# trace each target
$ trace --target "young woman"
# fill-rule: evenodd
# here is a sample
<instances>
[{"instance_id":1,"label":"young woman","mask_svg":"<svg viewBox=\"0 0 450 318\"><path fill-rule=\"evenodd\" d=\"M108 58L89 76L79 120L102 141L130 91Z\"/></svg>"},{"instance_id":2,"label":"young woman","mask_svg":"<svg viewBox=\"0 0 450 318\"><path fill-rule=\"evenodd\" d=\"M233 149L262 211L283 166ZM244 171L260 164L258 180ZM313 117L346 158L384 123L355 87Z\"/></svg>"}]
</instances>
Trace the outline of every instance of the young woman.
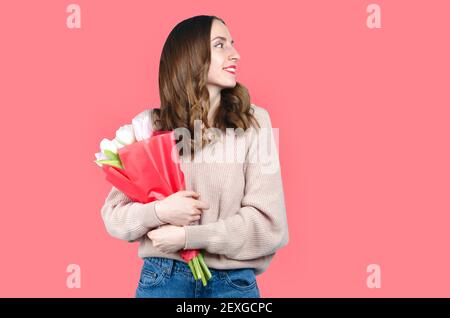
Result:
<instances>
[{"instance_id":1,"label":"young woman","mask_svg":"<svg viewBox=\"0 0 450 318\"><path fill-rule=\"evenodd\" d=\"M187 190L178 192L161 200L145 204L134 202L124 194L113 187L106 199L101 212L108 233L120 239L139 242L138 254L144 261L135 297L176 297L185 298L208 297L261 297L255 276L265 272L276 251L288 243L288 231L282 183L277 152L274 146L264 160L253 160L264 142L262 130L266 130L273 142L271 121L267 111L251 103L247 89L236 81L237 65L240 58L225 22L218 17L201 15L190 18L179 23L170 33L163 47L159 71L159 85L161 108L152 112L145 111L137 116L150 116L153 123L159 130L174 130L182 128L195 135L194 126L200 122L200 132L205 133L215 127L216 134L203 134L201 138L190 137L190 156L184 156L189 152L184 150L180 167L184 174ZM212 276L205 288L199 280L195 281L189 267L178 254L181 249L201 249ZM245 132L230 134L230 128ZM225 142L230 135L234 143Z\"/></svg>"}]
</instances>

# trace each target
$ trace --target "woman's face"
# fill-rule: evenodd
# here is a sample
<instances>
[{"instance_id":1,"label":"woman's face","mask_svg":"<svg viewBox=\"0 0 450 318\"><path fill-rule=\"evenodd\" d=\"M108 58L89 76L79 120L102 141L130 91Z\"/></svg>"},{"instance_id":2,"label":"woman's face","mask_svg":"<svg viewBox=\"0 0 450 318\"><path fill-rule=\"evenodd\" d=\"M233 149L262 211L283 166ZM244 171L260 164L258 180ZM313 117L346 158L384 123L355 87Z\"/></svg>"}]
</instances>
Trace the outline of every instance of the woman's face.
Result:
<instances>
[{"instance_id":1,"label":"woman's face","mask_svg":"<svg viewBox=\"0 0 450 318\"><path fill-rule=\"evenodd\" d=\"M211 62L208 74L208 84L219 88L219 90L223 88L233 87L236 85L237 62L240 58L240 56L234 47L232 38L226 26L220 21L214 18L211 31ZM226 71L225 67L235 66L236 68L230 68Z\"/></svg>"}]
</instances>

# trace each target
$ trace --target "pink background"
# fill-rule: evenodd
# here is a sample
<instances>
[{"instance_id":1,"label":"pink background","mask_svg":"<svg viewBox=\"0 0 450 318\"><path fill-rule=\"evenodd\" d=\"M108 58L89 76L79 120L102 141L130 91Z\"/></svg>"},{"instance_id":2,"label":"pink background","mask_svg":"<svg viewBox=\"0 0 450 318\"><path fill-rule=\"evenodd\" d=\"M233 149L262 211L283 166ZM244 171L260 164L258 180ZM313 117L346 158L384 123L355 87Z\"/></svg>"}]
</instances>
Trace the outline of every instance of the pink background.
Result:
<instances>
[{"instance_id":1,"label":"pink background","mask_svg":"<svg viewBox=\"0 0 450 318\"><path fill-rule=\"evenodd\" d=\"M115 130L145 108L159 106L158 69L161 50L166 36L178 21L199 14L213 14L225 19L241 57L237 80L249 88L253 102L269 110L274 127L280 128L280 152L290 234L290 244L278 252L267 272L257 277L262 297L450 297L449 217L450 163L449 87L450 61L448 16L450 4L446 1L168 1L73 1L81 6L81 29L68 29L66 23L68 1L8 1L0 3L0 88L2 155L0 243L0 297L133 297L142 262L137 255L137 245L111 238L106 232L99 212L110 187L93 161L102 137L112 138ZM381 5L382 29L368 29L366 8L371 2ZM81 289L70 289L66 287L67 266L73 263L81 266ZM369 289L366 284L368 264L381 265L381 289Z\"/></svg>"}]
</instances>

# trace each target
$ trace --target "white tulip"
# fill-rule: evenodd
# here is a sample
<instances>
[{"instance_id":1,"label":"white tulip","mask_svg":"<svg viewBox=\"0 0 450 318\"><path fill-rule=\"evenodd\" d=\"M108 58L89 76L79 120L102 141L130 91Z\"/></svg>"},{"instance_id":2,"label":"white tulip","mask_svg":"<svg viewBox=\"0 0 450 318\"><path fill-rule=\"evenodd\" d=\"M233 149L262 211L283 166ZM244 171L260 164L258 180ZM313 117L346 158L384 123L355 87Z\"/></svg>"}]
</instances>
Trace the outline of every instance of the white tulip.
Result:
<instances>
[{"instance_id":1,"label":"white tulip","mask_svg":"<svg viewBox=\"0 0 450 318\"><path fill-rule=\"evenodd\" d=\"M114 142L106 138L105 138L101 141L100 146L100 148L103 153L105 151L103 150L108 150L114 153L117 153L118 149L118 148Z\"/></svg>"},{"instance_id":2,"label":"white tulip","mask_svg":"<svg viewBox=\"0 0 450 318\"><path fill-rule=\"evenodd\" d=\"M125 145L120 142L119 142L115 137L112 141L117 148L118 149L119 149L125 146Z\"/></svg>"},{"instance_id":3,"label":"white tulip","mask_svg":"<svg viewBox=\"0 0 450 318\"><path fill-rule=\"evenodd\" d=\"M132 119L132 125L135 135L136 140L139 141L149 138L150 138L153 132L152 120L151 119L152 109L148 109L143 111L137 115Z\"/></svg>"},{"instance_id":4,"label":"white tulip","mask_svg":"<svg viewBox=\"0 0 450 318\"><path fill-rule=\"evenodd\" d=\"M123 145L130 145L135 142L136 142L136 140L132 125L123 125L125 126L121 126L116 132L116 135L115 140Z\"/></svg>"}]
</instances>

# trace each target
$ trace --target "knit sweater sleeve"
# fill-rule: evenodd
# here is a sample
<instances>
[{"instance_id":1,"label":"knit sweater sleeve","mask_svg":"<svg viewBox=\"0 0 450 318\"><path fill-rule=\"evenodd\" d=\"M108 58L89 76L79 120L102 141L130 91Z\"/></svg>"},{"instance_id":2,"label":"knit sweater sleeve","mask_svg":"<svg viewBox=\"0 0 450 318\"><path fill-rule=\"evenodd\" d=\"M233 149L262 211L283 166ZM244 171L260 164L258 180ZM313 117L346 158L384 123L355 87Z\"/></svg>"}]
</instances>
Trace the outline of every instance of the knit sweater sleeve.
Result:
<instances>
[{"instance_id":1,"label":"knit sweater sleeve","mask_svg":"<svg viewBox=\"0 0 450 318\"><path fill-rule=\"evenodd\" d=\"M152 229L164 224L157 216L155 209L155 205L156 201L144 204L132 201L128 196L113 186L105 201L101 211L102 217L107 231L110 235L119 239L126 240L131 242L138 239Z\"/></svg>"},{"instance_id":2,"label":"knit sweater sleeve","mask_svg":"<svg viewBox=\"0 0 450 318\"><path fill-rule=\"evenodd\" d=\"M241 207L237 212L215 222L206 224L185 226L186 236L185 249L203 249L211 253L224 255L230 258L238 260L249 260L273 254L280 248L287 245L289 238L282 181L277 150L275 144L271 121L267 111L258 107L255 116L258 120L261 128L251 139L247 153L244 171L245 177L245 192L241 203ZM267 144L268 139L270 146L270 152Z\"/></svg>"}]
</instances>

